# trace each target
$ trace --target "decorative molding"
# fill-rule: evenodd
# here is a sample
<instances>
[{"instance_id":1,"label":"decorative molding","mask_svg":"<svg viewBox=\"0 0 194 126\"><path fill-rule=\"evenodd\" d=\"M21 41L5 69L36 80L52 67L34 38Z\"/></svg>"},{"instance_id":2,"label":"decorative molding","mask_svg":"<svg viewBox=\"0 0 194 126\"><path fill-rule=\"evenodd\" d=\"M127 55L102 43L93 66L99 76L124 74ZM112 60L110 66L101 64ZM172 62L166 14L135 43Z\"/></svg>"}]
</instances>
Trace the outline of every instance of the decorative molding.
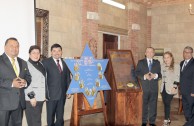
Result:
<instances>
[{"instance_id":1,"label":"decorative molding","mask_svg":"<svg viewBox=\"0 0 194 126\"><path fill-rule=\"evenodd\" d=\"M96 38L91 38L88 43L89 46L95 58L97 58L97 43L95 39Z\"/></svg>"},{"instance_id":2,"label":"decorative molding","mask_svg":"<svg viewBox=\"0 0 194 126\"><path fill-rule=\"evenodd\" d=\"M48 49L49 35L49 12L48 10L44 10L42 9L36 8L36 12L35 13L36 17L39 17L43 19L43 23L42 36L42 50L43 54L41 54L45 57L48 57Z\"/></svg>"},{"instance_id":3,"label":"decorative molding","mask_svg":"<svg viewBox=\"0 0 194 126\"><path fill-rule=\"evenodd\" d=\"M87 19L95 20L99 20L99 14L97 12L93 12L87 11Z\"/></svg>"},{"instance_id":4,"label":"decorative molding","mask_svg":"<svg viewBox=\"0 0 194 126\"><path fill-rule=\"evenodd\" d=\"M117 28L112 26L102 25L99 24L98 27L98 31L108 32L122 35L128 35L128 30L127 29Z\"/></svg>"}]
</instances>

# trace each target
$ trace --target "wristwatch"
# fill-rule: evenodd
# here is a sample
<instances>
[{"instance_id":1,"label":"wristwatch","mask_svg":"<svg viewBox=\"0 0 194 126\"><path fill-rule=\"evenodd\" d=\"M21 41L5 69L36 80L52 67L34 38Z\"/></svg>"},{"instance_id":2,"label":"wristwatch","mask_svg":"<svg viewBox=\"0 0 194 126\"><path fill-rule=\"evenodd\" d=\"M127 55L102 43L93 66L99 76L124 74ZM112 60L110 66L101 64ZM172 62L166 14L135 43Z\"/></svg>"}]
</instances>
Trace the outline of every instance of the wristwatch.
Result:
<instances>
[{"instance_id":1,"label":"wristwatch","mask_svg":"<svg viewBox=\"0 0 194 126\"><path fill-rule=\"evenodd\" d=\"M34 91L32 91L28 93L27 96L31 99L32 99L36 96L35 95Z\"/></svg>"}]
</instances>

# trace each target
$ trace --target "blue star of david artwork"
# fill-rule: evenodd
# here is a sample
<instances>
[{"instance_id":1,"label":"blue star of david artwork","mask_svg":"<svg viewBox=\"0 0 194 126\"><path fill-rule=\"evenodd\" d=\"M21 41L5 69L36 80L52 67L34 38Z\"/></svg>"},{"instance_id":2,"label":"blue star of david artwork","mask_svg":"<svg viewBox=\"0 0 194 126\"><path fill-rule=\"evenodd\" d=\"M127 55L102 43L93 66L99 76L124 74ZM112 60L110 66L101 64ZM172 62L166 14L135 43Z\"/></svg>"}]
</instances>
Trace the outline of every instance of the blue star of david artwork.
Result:
<instances>
[{"instance_id":1,"label":"blue star of david artwork","mask_svg":"<svg viewBox=\"0 0 194 126\"><path fill-rule=\"evenodd\" d=\"M83 93L90 105L91 106L93 106L95 98L96 98L98 91L105 90L109 90L111 89L104 75L104 72L106 68L108 61L108 59L95 59L88 45L87 43L80 59L67 59L63 60L65 61L73 76L71 82L67 91L67 94L82 93Z\"/></svg>"}]
</instances>

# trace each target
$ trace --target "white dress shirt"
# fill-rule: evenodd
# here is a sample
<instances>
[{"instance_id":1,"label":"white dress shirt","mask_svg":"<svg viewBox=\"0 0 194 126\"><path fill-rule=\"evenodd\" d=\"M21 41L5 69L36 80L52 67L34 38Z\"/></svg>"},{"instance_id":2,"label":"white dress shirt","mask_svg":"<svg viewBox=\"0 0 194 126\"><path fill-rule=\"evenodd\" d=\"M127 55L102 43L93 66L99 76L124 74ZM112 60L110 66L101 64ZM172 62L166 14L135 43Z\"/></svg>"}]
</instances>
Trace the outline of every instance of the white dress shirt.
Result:
<instances>
[{"instance_id":1,"label":"white dress shirt","mask_svg":"<svg viewBox=\"0 0 194 126\"><path fill-rule=\"evenodd\" d=\"M150 62L150 60L152 65L153 63L153 59L150 59L146 58L147 60L148 67L149 69ZM156 79L158 78L158 74L156 73L153 74L157 75L153 78ZM146 80L145 74L144 76L144 80Z\"/></svg>"},{"instance_id":2,"label":"white dress shirt","mask_svg":"<svg viewBox=\"0 0 194 126\"><path fill-rule=\"evenodd\" d=\"M16 67L19 75L20 72L20 69L18 61L17 62L17 57L14 58ZM12 65L12 58L10 57L6 54L9 59Z\"/></svg>"},{"instance_id":3,"label":"white dress shirt","mask_svg":"<svg viewBox=\"0 0 194 126\"><path fill-rule=\"evenodd\" d=\"M18 64L18 62L17 57L14 58L16 67L18 72L18 76L20 72L19 62ZM11 63L12 65L12 58L10 57L6 54ZM27 83L26 83L24 87L27 87ZM10 87L13 87L13 83L12 86Z\"/></svg>"},{"instance_id":4,"label":"white dress shirt","mask_svg":"<svg viewBox=\"0 0 194 126\"><path fill-rule=\"evenodd\" d=\"M187 60L184 61L184 62L182 66L181 71L183 71L183 69L185 66L186 64L187 65L189 61L191 60L189 59ZM187 64L185 62L186 61L187 63Z\"/></svg>"},{"instance_id":5,"label":"white dress shirt","mask_svg":"<svg viewBox=\"0 0 194 126\"><path fill-rule=\"evenodd\" d=\"M63 65L60 57L58 60L59 60L59 63L62 70L63 70ZM54 58L53 58L56 64L57 66L57 59Z\"/></svg>"}]
</instances>

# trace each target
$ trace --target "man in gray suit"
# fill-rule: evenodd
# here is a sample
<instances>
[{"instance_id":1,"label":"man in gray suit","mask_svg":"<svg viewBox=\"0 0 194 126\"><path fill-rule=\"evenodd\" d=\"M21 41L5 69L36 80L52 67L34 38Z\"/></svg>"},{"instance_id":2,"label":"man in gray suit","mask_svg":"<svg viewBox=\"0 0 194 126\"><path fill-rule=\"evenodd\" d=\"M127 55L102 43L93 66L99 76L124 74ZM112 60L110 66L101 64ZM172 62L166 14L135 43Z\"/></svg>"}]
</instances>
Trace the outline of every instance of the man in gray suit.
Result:
<instances>
[{"instance_id":1,"label":"man in gray suit","mask_svg":"<svg viewBox=\"0 0 194 126\"><path fill-rule=\"evenodd\" d=\"M0 126L8 126L9 119L11 121L11 125L14 126L22 126L22 119L23 113L22 109L26 108L25 107L25 101L24 88L28 86L30 84L31 80L31 76L28 69L27 64L25 61L18 57L19 49L19 43L16 38L10 38L6 40L4 48L5 52L0 56Z\"/></svg>"},{"instance_id":2,"label":"man in gray suit","mask_svg":"<svg viewBox=\"0 0 194 126\"><path fill-rule=\"evenodd\" d=\"M161 78L161 68L160 63L158 60L154 60L153 58L155 54L155 52L154 48L150 47L149 46L146 50L145 54L146 58L139 60L136 70L136 74L138 77L140 79L143 91L143 103L142 122L142 126L146 126L149 117L149 125L152 126L156 126L155 123L156 118L157 114L157 108L158 90L158 78Z\"/></svg>"}]
</instances>

